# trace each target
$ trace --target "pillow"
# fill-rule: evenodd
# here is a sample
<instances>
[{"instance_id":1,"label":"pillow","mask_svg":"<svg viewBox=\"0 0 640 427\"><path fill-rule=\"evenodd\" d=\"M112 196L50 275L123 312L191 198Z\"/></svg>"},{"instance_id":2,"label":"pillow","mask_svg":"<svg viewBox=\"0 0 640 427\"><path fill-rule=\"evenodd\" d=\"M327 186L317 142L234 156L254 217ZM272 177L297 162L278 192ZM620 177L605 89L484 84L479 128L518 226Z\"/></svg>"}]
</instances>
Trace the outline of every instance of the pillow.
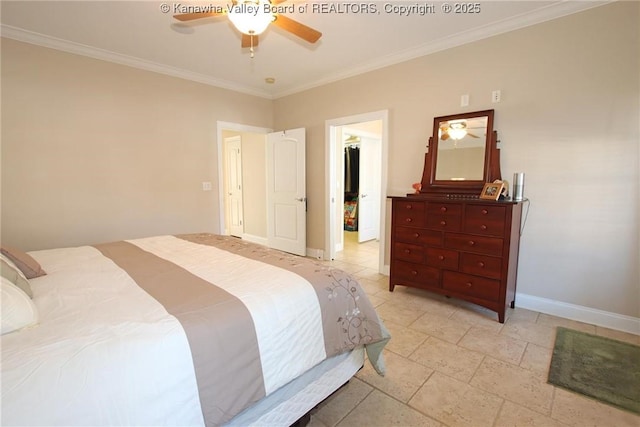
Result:
<instances>
[{"instance_id":1,"label":"pillow","mask_svg":"<svg viewBox=\"0 0 640 427\"><path fill-rule=\"evenodd\" d=\"M0 254L0 276L7 279L10 282L18 287L30 297L33 297L32 291L29 282L21 271L11 260L4 256L5 255Z\"/></svg>"},{"instance_id":2,"label":"pillow","mask_svg":"<svg viewBox=\"0 0 640 427\"><path fill-rule=\"evenodd\" d=\"M21 250L12 247L2 246L0 248L0 252L7 257L23 272L27 279L38 277L47 274L42 268L39 263L28 254Z\"/></svg>"},{"instance_id":3,"label":"pillow","mask_svg":"<svg viewBox=\"0 0 640 427\"><path fill-rule=\"evenodd\" d=\"M2 335L16 331L34 325L38 323L38 314L36 306L33 302L23 291L13 284L6 278L1 277L1 302L0 327Z\"/></svg>"}]
</instances>

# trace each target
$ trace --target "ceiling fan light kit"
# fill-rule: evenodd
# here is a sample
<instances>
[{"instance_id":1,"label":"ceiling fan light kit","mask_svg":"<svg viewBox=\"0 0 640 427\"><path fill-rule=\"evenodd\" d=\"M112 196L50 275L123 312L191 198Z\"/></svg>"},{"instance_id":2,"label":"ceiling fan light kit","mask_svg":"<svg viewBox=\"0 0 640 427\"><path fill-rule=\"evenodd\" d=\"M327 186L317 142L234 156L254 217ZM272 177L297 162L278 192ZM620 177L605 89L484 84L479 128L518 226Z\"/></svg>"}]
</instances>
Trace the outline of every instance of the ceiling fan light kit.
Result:
<instances>
[{"instance_id":1,"label":"ceiling fan light kit","mask_svg":"<svg viewBox=\"0 0 640 427\"><path fill-rule=\"evenodd\" d=\"M269 2L264 0L240 0L231 5L228 11L229 19L240 32L247 35L256 36L264 32L269 25L275 18L273 14L268 12L268 7L264 7L265 4L269 4Z\"/></svg>"}]
</instances>

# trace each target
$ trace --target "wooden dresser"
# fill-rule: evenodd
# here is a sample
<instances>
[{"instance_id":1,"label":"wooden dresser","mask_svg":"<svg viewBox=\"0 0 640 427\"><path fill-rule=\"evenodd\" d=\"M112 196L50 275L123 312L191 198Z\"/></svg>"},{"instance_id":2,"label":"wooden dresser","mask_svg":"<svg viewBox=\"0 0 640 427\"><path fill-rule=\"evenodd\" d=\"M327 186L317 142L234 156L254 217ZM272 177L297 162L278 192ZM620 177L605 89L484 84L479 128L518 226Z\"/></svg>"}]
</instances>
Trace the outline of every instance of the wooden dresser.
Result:
<instances>
[{"instance_id":1,"label":"wooden dresser","mask_svg":"<svg viewBox=\"0 0 640 427\"><path fill-rule=\"evenodd\" d=\"M393 291L396 285L410 286L461 299L483 306L497 312L499 322L504 323L506 306L514 307L522 207L522 202L506 201L490 201L478 199L460 199L418 195L403 197L392 197L391 265L389 290Z\"/></svg>"}]
</instances>

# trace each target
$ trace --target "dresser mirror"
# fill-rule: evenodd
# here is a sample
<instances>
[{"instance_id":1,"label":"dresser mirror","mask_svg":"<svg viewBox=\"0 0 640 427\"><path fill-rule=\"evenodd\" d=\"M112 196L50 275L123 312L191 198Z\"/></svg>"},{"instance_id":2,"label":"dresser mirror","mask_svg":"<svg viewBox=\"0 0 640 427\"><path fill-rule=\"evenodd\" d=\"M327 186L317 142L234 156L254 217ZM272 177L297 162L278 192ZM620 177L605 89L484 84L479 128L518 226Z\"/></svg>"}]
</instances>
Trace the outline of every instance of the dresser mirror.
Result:
<instances>
[{"instance_id":1,"label":"dresser mirror","mask_svg":"<svg viewBox=\"0 0 640 427\"><path fill-rule=\"evenodd\" d=\"M429 139L429 143L426 155L420 192L453 195L479 195L485 183L500 179L499 152L497 148L497 134L493 129L494 110L481 111L444 116L434 118L433 133Z\"/></svg>"}]
</instances>

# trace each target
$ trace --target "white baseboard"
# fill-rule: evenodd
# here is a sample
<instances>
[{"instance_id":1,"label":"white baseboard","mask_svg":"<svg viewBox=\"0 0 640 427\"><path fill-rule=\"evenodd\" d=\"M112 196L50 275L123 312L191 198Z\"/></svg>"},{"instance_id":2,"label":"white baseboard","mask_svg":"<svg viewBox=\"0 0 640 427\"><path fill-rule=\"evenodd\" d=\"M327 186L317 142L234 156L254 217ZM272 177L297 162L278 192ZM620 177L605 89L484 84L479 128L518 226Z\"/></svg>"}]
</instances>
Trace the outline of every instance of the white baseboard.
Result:
<instances>
[{"instance_id":1,"label":"white baseboard","mask_svg":"<svg viewBox=\"0 0 640 427\"><path fill-rule=\"evenodd\" d=\"M247 234L246 233L242 235L242 239L250 242L259 244L267 246L268 240L267 242L267 238L249 234Z\"/></svg>"},{"instance_id":2,"label":"white baseboard","mask_svg":"<svg viewBox=\"0 0 640 427\"><path fill-rule=\"evenodd\" d=\"M388 276L390 276L390 265L385 265L387 264L383 265L381 274Z\"/></svg>"},{"instance_id":3,"label":"white baseboard","mask_svg":"<svg viewBox=\"0 0 640 427\"><path fill-rule=\"evenodd\" d=\"M324 251L321 249L310 248L306 248L306 256L320 260L324 260Z\"/></svg>"},{"instance_id":4,"label":"white baseboard","mask_svg":"<svg viewBox=\"0 0 640 427\"><path fill-rule=\"evenodd\" d=\"M518 307L582 322L639 335L640 335L640 318L629 316L619 314L563 302L539 297L520 293L516 293L515 304Z\"/></svg>"}]
</instances>

